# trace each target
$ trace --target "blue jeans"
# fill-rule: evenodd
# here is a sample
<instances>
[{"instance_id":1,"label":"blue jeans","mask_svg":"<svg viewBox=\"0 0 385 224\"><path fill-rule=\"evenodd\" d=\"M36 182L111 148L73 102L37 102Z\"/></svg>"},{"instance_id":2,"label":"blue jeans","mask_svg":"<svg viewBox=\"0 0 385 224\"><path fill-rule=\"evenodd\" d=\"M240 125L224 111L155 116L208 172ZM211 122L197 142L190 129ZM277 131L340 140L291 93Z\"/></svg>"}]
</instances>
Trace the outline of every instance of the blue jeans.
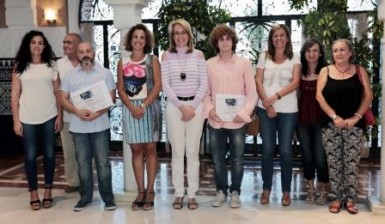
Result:
<instances>
[{"instance_id":1,"label":"blue jeans","mask_svg":"<svg viewBox=\"0 0 385 224\"><path fill-rule=\"evenodd\" d=\"M273 159L276 146L276 132L278 132L278 142L280 159L282 192L291 192L292 168L292 141L298 117L298 113L280 113L274 118L269 118L265 109L259 108L257 110L260 121L260 131L262 142L262 168L263 190L271 190L272 186L273 168Z\"/></svg>"},{"instance_id":2,"label":"blue jeans","mask_svg":"<svg viewBox=\"0 0 385 224\"><path fill-rule=\"evenodd\" d=\"M28 182L29 190L32 191L37 190L38 186L37 181L37 163L36 159L38 150L40 146L43 151L44 159L44 178L45 186L50 187L52 186L54 177L55 161L55 141L56 137L55 132L55 123L56 117L55 117L41 124L22 124L23 128L23 134L24 156L25 169Z\"/></svg>"},{"instance_id":3,"label":"blue jeans","mask_svg":"<svg viewBox=\"0 0 385 224\"><path fill-rule=\"evenodd\" d=\"M222 192L227 195L229 186L228 183L228 173L226 161L226 156L228 151L230 152L231 166L231 181L230 192L237 191L240 195L241 191L240 188L243 177L244 169L244 159L245 137L245 126L241 128L237 129L227 129L223 128L219 129L215 129L208 125L209 133L209 142L213 160L214 164L214 176L217 187L217 191L218 190L224 191Z\"/></svg>"},{"instance_id":4,"label":"blue jeans","mask_svg":"<svg viewBox=\"0 0 385 224\"><path fill-rule=\"evenodd\" d=\"M306 180L311 180L315 179L315 173L317 173L317 178L319 182L327 183L329 182L328 169L325 150L323 146L321 134L321 127L317 123L313 125L299 125L297 129L298 136L302 153L302 157L304 176Z\"/></svg>"},{"instance_id":5,"label":"blue jeans","mask_svg":"<svg viewBox=\"0 0 385 224\"><path fill-rule=\"evenodd\" d=\"M97 173L98 183L98 187L101 198L105 203L113 200L112 186L111 167L109 159L109 129L100 132L90 133L72 133L75 145L76 157L78 164L78 171L80 183L80 191L81 201L87 203L92 201L94 185L93 174L92 160L94 157Z\"/></svg>"}]
</instances>

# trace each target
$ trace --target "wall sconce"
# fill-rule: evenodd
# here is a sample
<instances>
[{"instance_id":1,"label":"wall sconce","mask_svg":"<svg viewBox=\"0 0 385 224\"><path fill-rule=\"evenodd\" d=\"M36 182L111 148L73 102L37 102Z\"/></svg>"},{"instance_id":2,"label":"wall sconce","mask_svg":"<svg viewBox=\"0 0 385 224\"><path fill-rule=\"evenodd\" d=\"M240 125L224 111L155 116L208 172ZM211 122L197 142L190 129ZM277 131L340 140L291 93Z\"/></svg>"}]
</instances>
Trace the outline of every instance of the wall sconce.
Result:
<instances>
[{"instance_id":1,"label":"wall sconce","mask_svg":"<svg viewBox=\"0 0 385 224\"><path fill-rule=\"evenodd\" d=\"M56 25L57 19L57 11L53 9L47 9L44 11L45 17L45 18L47 22L48 25Z\"/></svg>"}]
</instances>

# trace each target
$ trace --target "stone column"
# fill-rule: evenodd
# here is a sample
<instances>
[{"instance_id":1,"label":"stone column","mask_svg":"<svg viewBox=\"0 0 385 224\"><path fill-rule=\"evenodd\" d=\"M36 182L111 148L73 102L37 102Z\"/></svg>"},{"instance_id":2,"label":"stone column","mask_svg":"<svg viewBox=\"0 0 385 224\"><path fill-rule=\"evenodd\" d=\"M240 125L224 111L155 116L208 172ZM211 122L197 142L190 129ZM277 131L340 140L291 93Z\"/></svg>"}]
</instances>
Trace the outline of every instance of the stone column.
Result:
<instances>
[{"instance_id":1,"label":"stone column","mask_svg":"<svg viewBox=\"0 0 385 224\"><path fill-rule=\"evenodd\" d=\"M79 8L80 0L70 0L72 1L67 1L67 33L71 33L73 32L78 33L80 32L79 27Z\"/></svg>"},{"instance_id":2,"label":"stone column","mask_svg":"<svg viewBox=\"0 0 385 224\"><path fill-rule=\"evenodd\" d=\"M381 123L381 162L380 191L380 197L369 197L369 207L373 213L378 214L385 215L385 158L385 121L382 116ZM382 96L381 111L385 111L385 104L384 100L385 92L385 81L384 77L385 67L385 32L381 42L381 58L380 60L381 66L382 88ZM378 0L378 20L379 20L385 23L385 0ZM385 24L384 29L385 31Z\"/></svg>"},{"instance_id":3,"label":"stone column","mask_svg":"<svg viewBox=\"0 0 385 224\"><path fill-rule=\"evenodd\" d=\"M106 3L113 7L114 13L114 26L121 31L121 45L120 43L121 52L124 48L124 44L123 44L125 36L130 27L138 23L141 23L141 12L143 8L147 5L148 1L142 0L105 0ZM131 159L132 155L129 145L123 141L123 150L124 172L124 191L133 191L137 189L136 183L132 167Z\"/></svg>"}]
</instances>

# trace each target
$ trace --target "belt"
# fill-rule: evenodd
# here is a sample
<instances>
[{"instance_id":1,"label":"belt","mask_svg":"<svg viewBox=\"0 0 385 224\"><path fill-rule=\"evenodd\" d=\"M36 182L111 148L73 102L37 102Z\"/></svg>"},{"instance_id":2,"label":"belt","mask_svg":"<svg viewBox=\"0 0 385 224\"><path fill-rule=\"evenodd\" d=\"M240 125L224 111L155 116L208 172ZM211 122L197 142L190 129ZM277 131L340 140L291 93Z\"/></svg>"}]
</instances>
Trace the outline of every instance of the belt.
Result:
<instances>
[{"instance_id":1,"label":"belt","mask_svg":"<svg viewBox=\"0 0 385 224\"><path fill-rule=\"evenodd\" d=\"M190 101L194 99L195 97L196 96L184 97L180 97L178 96L177 98L182 101Z\"/></svg>"}]
</instances>

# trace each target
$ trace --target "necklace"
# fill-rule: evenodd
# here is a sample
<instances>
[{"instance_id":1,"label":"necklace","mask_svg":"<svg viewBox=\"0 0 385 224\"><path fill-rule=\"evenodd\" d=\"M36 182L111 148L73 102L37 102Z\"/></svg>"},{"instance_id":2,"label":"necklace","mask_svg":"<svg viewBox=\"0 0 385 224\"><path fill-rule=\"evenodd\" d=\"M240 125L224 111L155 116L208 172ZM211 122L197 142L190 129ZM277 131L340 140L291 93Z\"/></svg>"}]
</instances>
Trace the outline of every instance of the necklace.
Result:
<instances>
[{"instance_id":1,"label":"necklace","mask_svg":"<svg viewBox=\"0 0 385 224\"><path fill-rule=\"evenodd\" d=\"M340 67L339 69L337 65L335 65L335 68L339 71L341 76L345 76L343 75L351 68L351 64L349 64L348 68L344 70L341 70Z\"/></svg>"},{"instance_id":2,"label":"necklace","mask_svg":"<svg viewBox=\"0 0 385 224\"><path fill-rule=\"evenodd\" d=\"M185 72L184 72L186 60L187 59L187 55L185 53L185 57L183 61L183 64L181 64L181 60L182 61L179 57L179 55L177 55L179 67L180 67L180 71L181 71L180 75L180 79L183 81L185 80L187 76Z\"/></svg>"}]
</instances>

